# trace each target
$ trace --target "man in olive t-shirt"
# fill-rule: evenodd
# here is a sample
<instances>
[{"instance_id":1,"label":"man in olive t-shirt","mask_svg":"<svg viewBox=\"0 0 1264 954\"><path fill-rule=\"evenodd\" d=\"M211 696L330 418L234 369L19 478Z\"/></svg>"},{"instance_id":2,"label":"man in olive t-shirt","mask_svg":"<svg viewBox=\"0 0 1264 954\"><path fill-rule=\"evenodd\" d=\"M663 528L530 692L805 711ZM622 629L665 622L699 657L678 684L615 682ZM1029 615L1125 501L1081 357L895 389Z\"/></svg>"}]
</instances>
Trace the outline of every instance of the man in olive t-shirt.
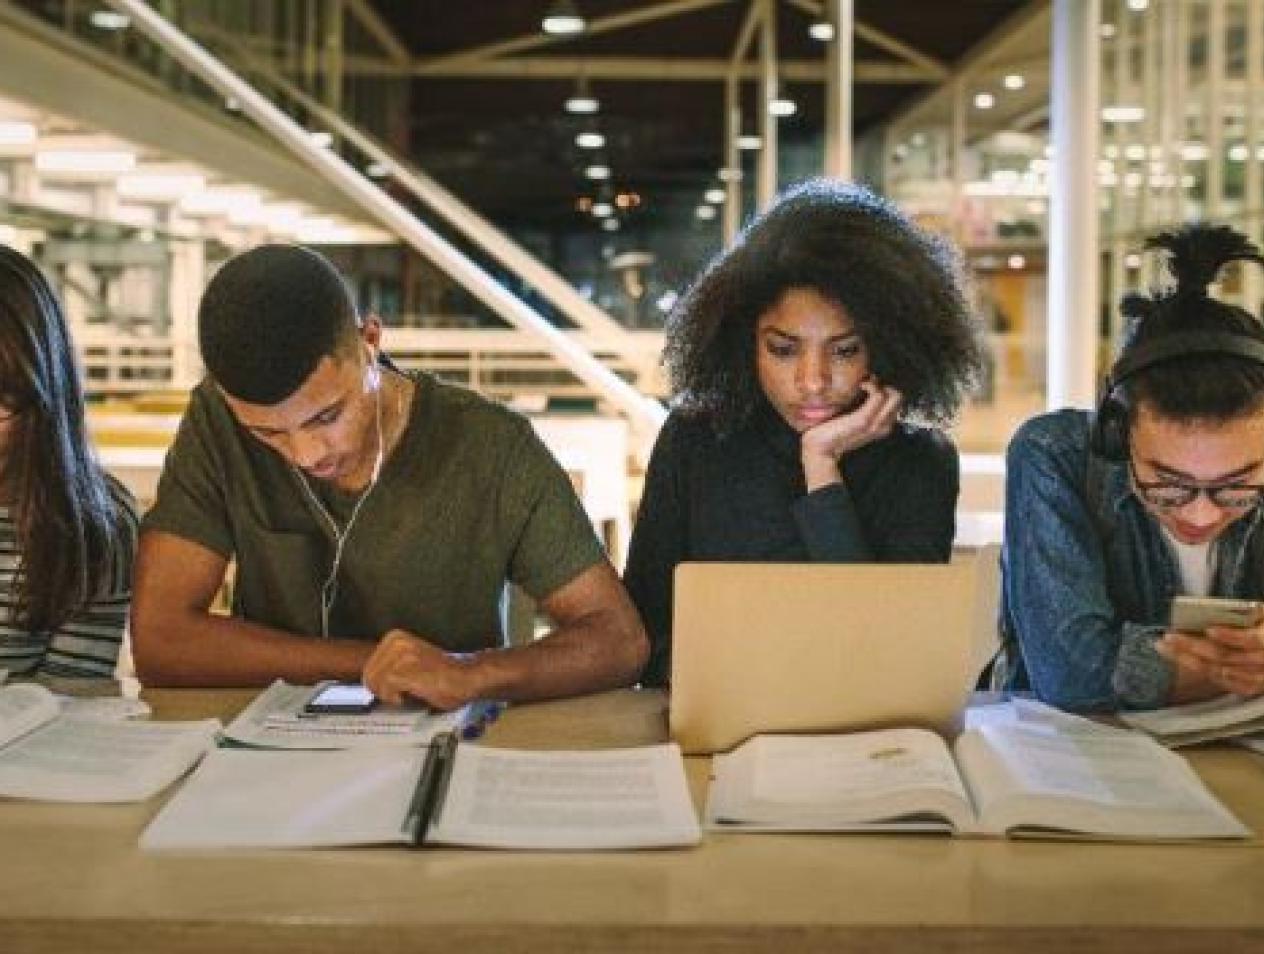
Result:
<instances>
[{"instance_id":1,"label":"man in olive t-shirt","mask_svg":"<svg viewBox=\"0 0 1264 954\"><path fill-rule=\"evenodd\" d=\"M160 480L156 504L144 520L134 588L132 631L138 672L146 685L258 685L279 677L305 683L324 678L362 679L386 702L412 697L445 709L479 698L526 699L572 694L631 683L644 663L647 643L638 619L560 468L523 418L468 391L397 371L378 352L381 324L371 316L358 325L349 289L325 259L299 246L263 246L228 262L210 282L199 311L200 345L210 376L195 391ZM558 626L550 635L525 647L501 648L499 605L506 580L522 585ZM208 610L230 560L237 560L232 617L216 616Z\"/></svg>"}]
</instances>

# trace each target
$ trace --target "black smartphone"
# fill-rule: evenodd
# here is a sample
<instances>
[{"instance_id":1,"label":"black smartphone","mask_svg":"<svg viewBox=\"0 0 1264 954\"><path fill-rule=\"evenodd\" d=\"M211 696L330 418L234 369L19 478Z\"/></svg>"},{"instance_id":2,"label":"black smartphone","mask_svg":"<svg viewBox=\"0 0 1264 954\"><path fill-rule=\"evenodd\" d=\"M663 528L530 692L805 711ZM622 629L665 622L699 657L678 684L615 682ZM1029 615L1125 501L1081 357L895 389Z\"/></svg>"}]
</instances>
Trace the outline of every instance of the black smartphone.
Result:
<instances>
[{"instance_id":1,"label":"black smartphone","mask_svg":"<svg viewBox=\"0 0 1264 954\"><path fill-rule=\"evenodd\" d=\"M360 714L369 712L374 708L378 700L364 685L356 683L330 683L318 687L316 691L304 706L304 712L308 714Z\"/></svg>"}]
</instances>

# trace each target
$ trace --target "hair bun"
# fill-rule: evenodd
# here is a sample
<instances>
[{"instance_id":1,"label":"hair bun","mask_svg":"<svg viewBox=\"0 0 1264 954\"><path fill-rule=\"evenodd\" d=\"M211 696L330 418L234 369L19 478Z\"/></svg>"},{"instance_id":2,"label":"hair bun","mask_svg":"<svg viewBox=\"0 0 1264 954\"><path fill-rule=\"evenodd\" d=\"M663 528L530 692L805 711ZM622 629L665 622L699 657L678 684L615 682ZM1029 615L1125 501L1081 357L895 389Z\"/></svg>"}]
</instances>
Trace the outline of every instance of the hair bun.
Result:
<instances>
[{"instance_id":1,"label":"hair bun","mask_svg":"<svg viewBox=\"0 0 1264 954\"><path fill-rule=\"evenodd\" d=\"M1222 267L1230 261L1243 260L1264 264L1258 248L1244 235L1227 226L1214 226L1203 224L1191 224L1173 232L1161 233L1147 240L1146 247L1164 249L1170 253L1166 264L1177 282L1177 293L1204 295ZM1125 314L1130 313L1125 305Z\"/></svg>"}]
</instances>

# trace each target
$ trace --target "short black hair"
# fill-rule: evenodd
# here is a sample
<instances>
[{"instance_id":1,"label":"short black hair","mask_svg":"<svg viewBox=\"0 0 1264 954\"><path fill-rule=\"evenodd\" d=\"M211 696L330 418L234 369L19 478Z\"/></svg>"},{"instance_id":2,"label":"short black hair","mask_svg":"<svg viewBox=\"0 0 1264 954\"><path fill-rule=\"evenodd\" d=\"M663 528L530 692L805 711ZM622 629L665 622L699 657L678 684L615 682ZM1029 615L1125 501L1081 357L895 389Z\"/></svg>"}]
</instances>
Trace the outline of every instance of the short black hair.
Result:
<instances>
[{"instance_id":1,"label":"short black hair","mask_svg":"<svg viewBox=\"0 0 1264 954\"><path fill-rule=\"evenodd\" d=\"M1130 321L1121 358L1150 343L1174 334L1211 333L1240 336L1264 344L1264 328L1258 318L1244 309L1211 297L1207 289L1225 265L1233 260L1263 264L1258 248L1240 233L1228 227L1194 223L1173 232L1161 233L1147 240L1146 247L1168 252L1167 268L1176 280L1176 286L1147 295L1129 294L1122 300L1121 311ZM1179 422L1226 421L1264 407L1264 364L1251 358L1232 354L1196 353L1155 364L1123 379L1120 386L1131 419L1140 403L1145 401L1161 417Z\"/></svg>"},{"instance_id":2,"label":"short black hair","mask_svg":"<svg viewBox=\"0 0 1264 954\"><path fill-rule=\"evenodd\" d=\"M903 392L906 416L941 424L953 418L963 396L979 382L983 365L982 331L966 300L958 256L947 242L922 230L891 203L859 185L819 177L785 192L768 210L749 223L734 244L717 256L677 305L668 320L664 360L670 376L675 405L684 412L708 419L719 434L730 431L748 419L763 399L755 369L755 330L759 317L792 288L810 289L845 308L869 351L871 370L885 384Z\"/></svg>"},{"instance_id":3,"label":"short black hair","mask_svg":"<svg viewBox=\"0 0 1264 954\"><path fill-rule=\"evenodd\" d=\"M323 357L342 354L357 334L357 311L351 289L328 259L302 246L274 244L257 247L228 261L211 280L202 298L198 314L200 353L209 373L226 393L251 404L274 405L292 395L311 374Z\"/></svg>"}]
</instances>

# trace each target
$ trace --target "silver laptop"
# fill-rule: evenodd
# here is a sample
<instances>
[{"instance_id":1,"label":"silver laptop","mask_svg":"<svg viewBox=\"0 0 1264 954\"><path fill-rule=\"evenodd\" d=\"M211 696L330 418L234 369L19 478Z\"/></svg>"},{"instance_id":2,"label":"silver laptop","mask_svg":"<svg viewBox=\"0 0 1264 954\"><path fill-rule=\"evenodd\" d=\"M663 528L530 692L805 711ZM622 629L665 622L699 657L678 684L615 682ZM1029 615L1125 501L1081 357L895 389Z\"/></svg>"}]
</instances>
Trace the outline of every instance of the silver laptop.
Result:
<instances>
[{"instance_id":1,"label":"silver laptop","mask_svg":"<svg viewBox=\"0 0 1264 954\"><path fill-rule=\"evenodd\" d=\"M946 565L689 563L678 565L675 578L670 733L687 754L726 750L755 734L773 732L835 732L896 725L925 726L950 736L956 733L975 680L995 648L999 578L997 548L989 547Z\"/></svg>"}]
</instances>

